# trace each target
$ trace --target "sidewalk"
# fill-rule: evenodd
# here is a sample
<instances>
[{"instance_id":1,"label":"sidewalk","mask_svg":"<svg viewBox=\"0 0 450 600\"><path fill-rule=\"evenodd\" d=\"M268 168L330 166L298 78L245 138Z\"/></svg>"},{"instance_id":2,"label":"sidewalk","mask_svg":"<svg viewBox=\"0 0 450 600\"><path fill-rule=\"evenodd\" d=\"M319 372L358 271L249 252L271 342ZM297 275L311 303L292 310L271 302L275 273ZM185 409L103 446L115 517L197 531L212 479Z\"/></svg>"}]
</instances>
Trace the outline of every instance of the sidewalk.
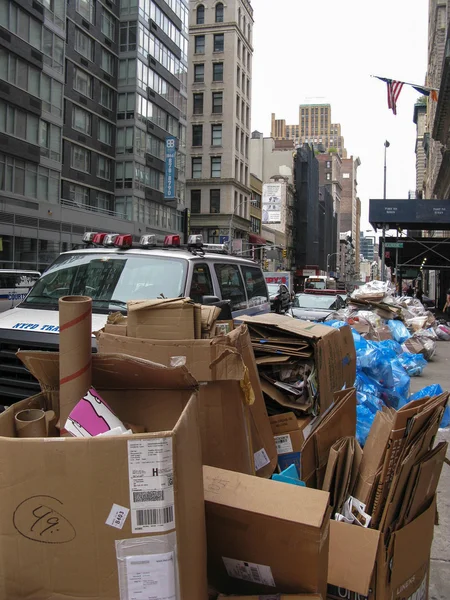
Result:
<instances>
[{"instance_id":1,"label":"sidewalk","mask_svg":"<svg viewBox=\"0 0 450 600\"><path fill-rule=\"evenodd\" d=\"M444 463L438 491L439 526L435 527L434 541L431 556L432 556L429 600L449 600L450 594L450 467ZM422 377L411 378L411 393L433 383L439 383L444 390L450 390L450 342L438 342L435 356L425 369ZM450 441L450 428L439 432L439 441ZM450 459L450 450L446 455Z\"/></svg>"}]
</instances>

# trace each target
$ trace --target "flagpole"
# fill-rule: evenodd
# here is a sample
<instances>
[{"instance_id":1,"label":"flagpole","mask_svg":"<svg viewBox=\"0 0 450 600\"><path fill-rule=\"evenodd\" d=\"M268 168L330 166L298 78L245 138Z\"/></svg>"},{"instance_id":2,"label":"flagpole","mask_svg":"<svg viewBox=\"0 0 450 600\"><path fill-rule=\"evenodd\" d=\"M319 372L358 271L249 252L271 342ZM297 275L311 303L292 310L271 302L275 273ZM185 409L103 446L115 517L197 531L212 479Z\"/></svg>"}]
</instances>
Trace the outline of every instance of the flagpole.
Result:
<instances>
[{"instance_id":1,"label":"flagpole","mask_svg":"<svg viewBox=\"0 0 450 600\"><path fill-rule=\"evenodd\" d=\"M427 91L434 91L439 92L439 88L434 88L418 84L407 82L402 81L401 83L405 84L403 85L408 85L413 87L417 87ZM373 78L377 78L380 80L384 81L390 78L383 78L378 76L372 75L369 76Z\"/></svg>"}]
</instances>

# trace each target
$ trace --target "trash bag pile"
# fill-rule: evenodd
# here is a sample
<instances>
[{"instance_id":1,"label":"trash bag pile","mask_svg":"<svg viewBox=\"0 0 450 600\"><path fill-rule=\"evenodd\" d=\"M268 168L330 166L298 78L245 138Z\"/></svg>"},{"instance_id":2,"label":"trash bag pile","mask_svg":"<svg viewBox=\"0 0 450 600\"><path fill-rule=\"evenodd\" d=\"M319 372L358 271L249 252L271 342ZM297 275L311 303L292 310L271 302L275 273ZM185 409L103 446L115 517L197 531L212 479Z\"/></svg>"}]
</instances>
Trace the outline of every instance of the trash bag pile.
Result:
<instances>
[{"instance_id":1,"label":"trash bag pile","mask_svg":"<svg viewBox=\"0 0 450 600\"><path fill-rule=\"evenodd\" d=\"M410 391L410 378L422 375L425 368L434 355L438 341L450 341L450 327L437 321L432 313L426 309L418 299L409 297L395 297L393 286L389 282L371 281L353 292L347 307L331 314L325 322L328 326L341 327L347 324L351 326L357 355L357 373L355 385L357 392L357 439L363 447L377 411L386 406L397 410L409 402L420 397L441 393L439 384L428 386L411 396ZM450 407L447 407L440 427L450 426Z\"/></svg>"}]
</instances>

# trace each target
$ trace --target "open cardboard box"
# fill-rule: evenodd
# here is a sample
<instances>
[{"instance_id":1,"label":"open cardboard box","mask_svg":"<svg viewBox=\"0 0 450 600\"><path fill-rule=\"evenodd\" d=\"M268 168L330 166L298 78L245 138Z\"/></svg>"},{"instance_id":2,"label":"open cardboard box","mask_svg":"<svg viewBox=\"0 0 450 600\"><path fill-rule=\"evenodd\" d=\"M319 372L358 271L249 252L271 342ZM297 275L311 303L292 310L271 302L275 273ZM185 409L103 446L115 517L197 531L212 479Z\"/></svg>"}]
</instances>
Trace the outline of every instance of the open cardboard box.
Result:
<instances>
[{"instance_id":1,"label":"open cardboard box","mask_svg":"<svg viewBox=\"0 0 450 600\"><path fill-rule=\"evenodd\" d=\"M255 472L260 477L270 477L276 468L277 452L263 397L253 351L247 327L241 326L226 335L207 340L151 340L113 335L103 332L97 334L98 346L101 352L120 352L170 365L173 357L181 356L186 358L186 366L197 381L208 384L199 386L200 419L204 464L249 473ZM254 396L254 404L248 405L249 386L245 384L245 369L248 374Z\"/></svg>"},{"instance_id":2,"label":"open cardboard box","mask_svg":"<svg viewBox=\"0 0 450 600\"><path fill-rule=\"evenodd\" d=\"M15 438L14 413L28 407L59 408L59 354L46 352L20 352L19 357L40 382L43 391L32 398L19 402L0 415L0 439L2 506L0 517L0 600L47 599L78 600L82 598L117 600L119 596L118 571L122 572L127 556L174 552L175 574L181 600L203 599L207 597L205 520L204 511L201 448L198 421L197 382L184 367L171 368L122 355L93 355L92 360L92 384L121 420L145 426L148 433L112 437L21 439Z\"/></svg>"},{"instance_id":3,"label":"open cardboard box","mask_svg":"<svg viewBox=\"0 0 450 600\"><path fill-rule=\"evenodd\" d=\"M417 593L417 600L427 600L428 596L429 564L431 547L436 516L436 499L424 512L408 525L392 534L388 546L384 546L383 535L380 531L369 529L332 520L330 524L330 545L328 571L328 599L337 600L344 598L352 600L393 600L416 599L413 594Z\"/></svg>"}]
</instances>

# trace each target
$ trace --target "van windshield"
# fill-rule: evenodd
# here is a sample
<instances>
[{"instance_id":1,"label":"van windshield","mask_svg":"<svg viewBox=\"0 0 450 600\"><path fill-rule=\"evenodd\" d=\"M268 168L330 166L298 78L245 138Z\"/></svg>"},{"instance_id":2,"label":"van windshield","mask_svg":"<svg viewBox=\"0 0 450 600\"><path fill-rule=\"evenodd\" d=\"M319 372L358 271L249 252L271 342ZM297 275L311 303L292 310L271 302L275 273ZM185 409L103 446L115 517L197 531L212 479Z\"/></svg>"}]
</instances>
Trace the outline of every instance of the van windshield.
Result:
<instances>
[{"instance_id":1,"label":"van windshield","mask_svg":"<svg viewBox=\"0 0 450 600\"><path fill-rule=\"evenodd\" d=\"M188 264L185 259L147 255L90 254L66 254L59 257L36 284L22 305L44 305L44 307L57 309L59 297L70 295L90 296L93 300L93 307L97 312L108 311L112 305L114 309L126 309L127 300L153 299L160 297L172 298L184 295L185 284Z\"/></svg>"}]
</instances>

